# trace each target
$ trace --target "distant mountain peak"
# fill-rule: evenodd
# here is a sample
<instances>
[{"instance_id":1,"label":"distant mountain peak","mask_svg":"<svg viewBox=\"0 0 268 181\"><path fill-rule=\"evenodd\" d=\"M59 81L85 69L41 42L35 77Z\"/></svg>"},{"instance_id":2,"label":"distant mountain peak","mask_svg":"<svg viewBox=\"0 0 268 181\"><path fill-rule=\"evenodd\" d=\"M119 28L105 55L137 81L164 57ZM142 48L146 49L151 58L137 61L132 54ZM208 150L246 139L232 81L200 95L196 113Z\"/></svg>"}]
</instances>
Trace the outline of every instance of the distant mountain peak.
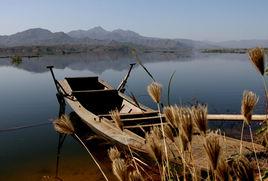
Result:
<instances>
[{"instance_id":1,"label":"distant mountain peak","mask_svg":"<svg viewBox=\"0 0 268 181\"><path fill-rule=\"evenodd\" d=\"M137 36L135 37L140 36L142 35L139 35L139 34L135 32L130 30L116 29L117 30L113 30L112 33L118 33L122 35L129 36Z\"/></svg>"},{"instance_id":2,"label":"distant mountain peak","mask_svg":"<svg viewBox=\"0 0 268 181\"><path fill-rule=\"evenodd\" d=\"M99 33L103 34L108 33L110 32L106 30L100 26L97 26L95 27L86 31L89 33L97 33L95 34Z\"/></svg>"},{"instance_id":3,"label":"distant mountain peak","mask_svg":"<svg viewBox=\"0 0 268 181\"><path fill-rule=\"evenodd\" d=\"M32 29L27 29L27 30L16 33L16 34L25 33L35 33L33 32L42 33L53 33L51 31L43 28L30 28Z\"/></svg>"},{"instance_id":4,"label":"distant mountain peak","mask_svg":"<svg viewBox=\"0 0 268 181\"><path fill-rule=\"evenodd\" d=\"M106 31L103 27L99 26L95 26L97 27L94 27L88 30L90 30L102 31Z\"/></svg>"},{"instance_id":5,"label":"distant mountain peak","mask_svg":"<svg viewBox=\"0 0 268 181\"><path fill-rule=\"evenodd\" d=\"M71 43L73 42L73 38L63 32L59 32L53 33L50 31L46 29L40 28L32 28L9 36L5 36L5 37L0 39L0 46L4 47L21 46L43 45L55 45L60 44Z\"/></svg>"}]
</instances>

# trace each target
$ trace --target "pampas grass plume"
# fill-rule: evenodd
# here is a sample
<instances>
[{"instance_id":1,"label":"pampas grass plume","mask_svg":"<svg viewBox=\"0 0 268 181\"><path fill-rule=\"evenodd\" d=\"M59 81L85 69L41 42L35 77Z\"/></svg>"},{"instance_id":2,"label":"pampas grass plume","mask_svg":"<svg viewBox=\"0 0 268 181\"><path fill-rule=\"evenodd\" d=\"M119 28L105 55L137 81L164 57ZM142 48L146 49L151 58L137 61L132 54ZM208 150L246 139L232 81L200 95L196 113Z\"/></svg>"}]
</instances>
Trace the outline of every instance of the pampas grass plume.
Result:
<instances>
[{"instance_id":1,"label":"pampas grass plume","mask_svg":"<svg viewBox=\"0 0 268 181\"><path fill-rule=\"evenodd\" d=\"M172 106L166 106L163 108L163 112L165 116L166 120L173 128L177 128L176 121L177 116L176 113L176 108Z\"/></svg>"},{"instance_id":2,"label":"pampas grass plume","mask_svg":"<svg viewBox=\"0 0 268 181\"><path fill-rule=\"evenodd\" d=\"M256 48L250 49L248 53L250 59L262 76L263 74L264 76L265 69L264 54L264 52L262 48L258 47Z\"/></svg>"},{"instance_id":3,"label":"pampas grass plume","mask_svg":"<svg viewBox=\"0 0 268 181\"><path fill-rule=\"evenodd\" d=\"M126 181L128 180L128 176L127 165L124 159L118 158L120 159L115 159L112 164L112 167L114 175L118 178L118 180L122 181Z\"/></svg>"},{"instance_id":4,"label":"pampas grass plume","mask_svg":"<svg viewBox=\"0 0 268 181\"><path fill-rule=\"evenodd\" d=\"M241 180L254 181L255 176L254 169L252 165L246 157L242 155L239 155L239 156L235 158L232 164L232 169L239 180Z\"/></svg>"},{"instance_id":5,"label":"pampas grass plume","mask_svg":"<svg viewBox=\"0 0 268 181\"><path fill-rule=\"evenodd\" d=\"M199 131L205 135L206 135L207 125L207 106L204 106L199 104L199 105L192 107L192 115L195 126L197 127Z\"/></svg>"},{"instance_id":6,"label":"pampas grass plume","mask_svg":"<svg viewBox=\"0 0 268 181\"><path fill-rule=\"evenodd\" d=\"M154 135L156 134L148 133L146 135L146 144L149 156L154 159L157 163L161 165L162 163L164 154L163 153L163 146L162 148L161 140L157 139L159 138Z\"/></svg>"},{"instance_id":7,"label":"pampas grass plume","mask_svg":"<svg viewBox=\"0 0 268 181\"><path fill-rule=\"evenodd\" d=\"M123 131L123 124L120 117L120 113L119 113L118 109L116 109L110 112L112 120L115 122L117 127L122 131Z\"/></svg>"},{"instance_id":8,"label":"pampas grass plume","mask_svg":"<svg viewBox=\"0 0 268 181\"><path fill-rule=\"evenodd\" d=\"M66 115L62 115L61 117L54 120L53 123L54 129L59 133L66 134L70 135L68 134L73 134L74 132L74 128L69 118L70 117Z\"/></svg>"},{"instance_id":9,"label":"pampas grass plume","mask_svg":"<svg viewBox=\"0 0 268 181\"><path fill-rule=\"evenodd\" d=\"M148 93L152 99L155 103L160 103L161 96L162 90L162 85L156 82L151 83L150 85L148 85L147 89Z\"/></svg>"},{"instance_id":10,"label":"pampas grass plume","mask_svg":"<svg viewBox=\"0 0 268 181\"><path fill-rule=\"evenodd\" d=\"M241 113L244 117L244 121L248 124L250 124L251 120L252 120L252 116L253 110L257 103L259 98L258 97L256 94L250 91L245 91L244 90L243 95L241 106Z\"/></svg>"},{"instance_id":11,"label":"pampas grass plume","mask_svg":"<svg viewBox=\"0 0 268 181\"><path fill-rule=\"evenodd\" d=\"M219 161L221 150L221 148L219 142L219 138L215 135L211 135L207 136L205 141L204 148L209 159L210 167L215 171L217 168Z\"/></svg>"},{"instance_id":12,"label":"pampas grass plume","mask_svg":"<svg viewBox=\"0 0 268 181\"><path fill-rule=\"evenodd\" d=\"M216 172L217 173L217 177L219 181L230 181L232 180L230 176L229 168L226 161L225 161L222 157L219 161Z\"/></svg>"},{"instance_id":13,"label":"pampas grass plume","mask_svg":"<svg viewBox=\"0 0 268 181\"><path fill-rule=\"evenodd\" d=\"M193 132L193 126L192 115L191 110L187 107L179 107L177 108L178 114L178 119L180 126L182 134L184 134L188 141L189 142L193 141L192 140Z\"/></svg>"},{"instance_id":14,"label":"pampas grass plume","mask_svg":"<svg viewBox=\"0 0 268 181\"><path fill-rule=\"evenodd\" d=\"M164 124L164 128L165 136L173 142L175 142L175 141L172 129L171 128L167 123L165 126Z\"/></svg>"},{"instance_id":15,"label":"pampas grass plume","mask_svg":"<svg viewBox=\"0 0 268 181\"><path fill-rule=\"evenodd\" d=\"M108 152L109 157L111 161L114 161L115 159L119 159L121 154L120 153L116 147L113 147L109 149Z\"/></svg>"},{"instance_id":16,"label":"pampas grass plume","mask_svg":"<svg viewBox=\"0 0 268 181\"><path fill-rule=\"evenodd\" d=\"M144 180L140 174L135 170L129 173L129 181L143 181Z\"/></svg>"}]
</instances>

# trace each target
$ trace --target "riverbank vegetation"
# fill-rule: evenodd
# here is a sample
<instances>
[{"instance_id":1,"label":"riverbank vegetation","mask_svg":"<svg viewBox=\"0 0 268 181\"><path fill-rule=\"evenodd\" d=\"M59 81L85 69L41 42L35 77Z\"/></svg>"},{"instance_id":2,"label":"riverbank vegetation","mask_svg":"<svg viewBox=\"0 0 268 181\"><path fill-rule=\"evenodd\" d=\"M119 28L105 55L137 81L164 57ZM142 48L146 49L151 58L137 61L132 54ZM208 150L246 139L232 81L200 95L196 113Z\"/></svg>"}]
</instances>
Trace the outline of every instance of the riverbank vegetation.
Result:
<instances>
[{"instance_id":1,"label":"riverbank vegetation","mask_svg":"<svg viewBox=\"0 0 268 181\"><path fill-rule=\"evenodd\" d=\"M190 54L193 50L189 48L172 49L168 48L162 48L146 47L141 45L137 45L129 43L119 43L113 42L115 43L110 43L106 45L90 45L82 44L70 45L66 44L60 45L38 46L27 46L5 47L0 47L0 58L9 58L16 55L29 58L38 57L48 55L65 55L72 54L93 53L112 53L117 52L122 54L131 55L133 49L136 49L140 53L152 53L175 54Z\"/></svg>"},{"instance_id":2,"label":"riverbank vegetation","mask_svg":"<svg viewBox=\"0 0 268 181\"><path fill-rule=\"evenodd\" d=\"M202 49L201 52L204 53L232 53L241 54L245 54L251 49L245 48L213 48L211 49ZM264 53L265 52L268 52L268 48L263 48Z\"/></svg>"}]
</instances>

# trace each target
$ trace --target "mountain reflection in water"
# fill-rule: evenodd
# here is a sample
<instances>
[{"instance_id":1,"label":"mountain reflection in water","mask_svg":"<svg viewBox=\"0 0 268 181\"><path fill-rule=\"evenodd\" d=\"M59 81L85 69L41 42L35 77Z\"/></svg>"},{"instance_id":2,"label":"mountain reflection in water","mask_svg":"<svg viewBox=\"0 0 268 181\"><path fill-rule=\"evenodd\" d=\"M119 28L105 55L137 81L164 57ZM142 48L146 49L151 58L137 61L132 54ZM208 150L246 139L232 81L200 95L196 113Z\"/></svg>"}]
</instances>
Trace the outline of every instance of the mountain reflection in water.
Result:
<instances>
[{"instance_id":1,"label":"mountain reflection in water","mask_svg":"<svg viewBox=\"0 0 268 181\"><path fill-rule=\"evenodd\" d=\"M57 56L53 55L49 55L41 57L33 58L24 58L21 64L17 65L13 65L21 69L36 73L40 73L48 71L46 68L47 65L54 65L54 67L58 69L62 69L69 68L73 70L89 70L97 74L100 74L106 70L109 69L120 71L127 69L129 64L137 61L133 58L135 57L130 55L121 53L112 52L110 53L105 53L83 54L77 54L61 55ZM194 52L187 52L183 54L167 53L159 53L146 53L139 56L143 63L149 63L165 61L190 61L195 54ZM0 59L0 66L12 65L9 60L10 59Z\"/></svg>"}]
</instances>

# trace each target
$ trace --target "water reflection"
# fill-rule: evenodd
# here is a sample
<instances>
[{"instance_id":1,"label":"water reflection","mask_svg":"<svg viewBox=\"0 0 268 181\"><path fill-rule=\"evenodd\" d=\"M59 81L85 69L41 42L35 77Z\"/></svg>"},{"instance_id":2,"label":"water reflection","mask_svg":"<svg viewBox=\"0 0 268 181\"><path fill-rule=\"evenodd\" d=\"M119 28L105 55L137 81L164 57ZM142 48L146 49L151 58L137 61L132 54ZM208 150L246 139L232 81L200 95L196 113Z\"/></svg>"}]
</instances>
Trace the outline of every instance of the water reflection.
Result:
<instances>
[{"instance_id":1,"label":"water reflection","mask_svg":"<svg viewBox=\"0 0 268 181\"><path fill-rule=\"evenodd\" d=\"M121 71L127 68L130 63L136 62L133 56L127 54L115 53L95 53L93 54L75 54L56 56L48 56L33 58L23 58L23 60L20 64L16 64L15 66L21 69L36 73L46 72L47 70L45 67L48 65L54 65L58 69L64 69L68 67L73 70L88 70L98 74L102 74L105 70L110 69ZM145 63L159 62L164 61L188 61L192 60L192 57L195 56L195 52L188 52L185 54L163 53L148 53L140 55L141 60ZM15 65L8 61L8 59L0 59L0 66L10 66Z\"/></svg>"}]
</instances>

